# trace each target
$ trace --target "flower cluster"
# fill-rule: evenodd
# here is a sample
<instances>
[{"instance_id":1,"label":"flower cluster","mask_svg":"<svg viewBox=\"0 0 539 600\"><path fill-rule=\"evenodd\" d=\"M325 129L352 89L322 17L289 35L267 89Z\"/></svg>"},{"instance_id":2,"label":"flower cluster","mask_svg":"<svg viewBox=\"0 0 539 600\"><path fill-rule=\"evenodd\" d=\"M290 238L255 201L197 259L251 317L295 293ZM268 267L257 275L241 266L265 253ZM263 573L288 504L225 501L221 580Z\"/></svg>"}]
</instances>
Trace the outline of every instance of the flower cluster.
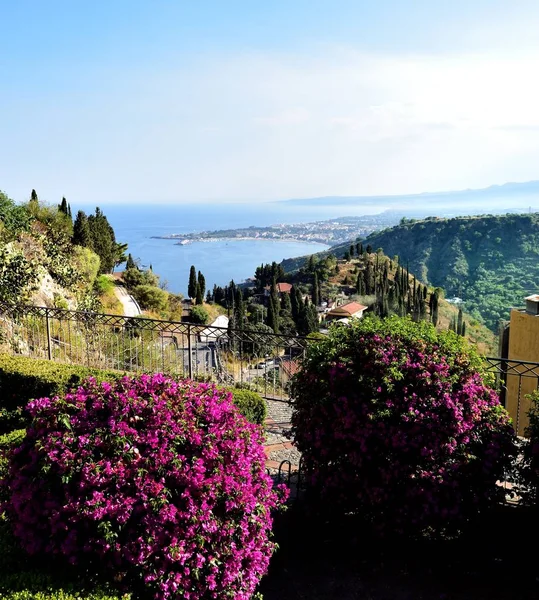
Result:
<instances>
[{"instance_id":1,"label":"flower cluster","mask_svg":"<svg viewBox=\"0 0 539 600\"><path fill-rule=\"evenodd\" d=\"M74 564L94 562L127 580L138 577L159 598L207 599L229 597L248 600L267 568L275 544L271 541L272 511L280 503L279 494L272 489L272 480L266 475L261 428L248 423L233 406L229 393L210 384L173 380L159 374L99 384L91 380L63 398L41 399L28 403L33 422L24 442L11 453L8 475L4 482L9 496L5 506L16 536L29 553L44 552L64 555Z\"/></svg>"},{"instance_id":2,"label":"flower cluster","mask_svg":"<svg viewBox=\"0 0 539 600\"><path fill-rule=\"evenodd\" d=\"M296 402L292 421L296 444L303 453L308 483L325 506L340 513L355 513L363 516L379 528L399 532L445 531L462 523L499 499L501 490L497 484L515 451L515 438L506 412L499 404L498 397L485 383L477 368L479 360L453 332L438 333L429 325L393 318L388 320L368 319L349 328L334 328L326 339L309 350L303 369L296 377L293 390Z\"/></svg>"}]
</instances>

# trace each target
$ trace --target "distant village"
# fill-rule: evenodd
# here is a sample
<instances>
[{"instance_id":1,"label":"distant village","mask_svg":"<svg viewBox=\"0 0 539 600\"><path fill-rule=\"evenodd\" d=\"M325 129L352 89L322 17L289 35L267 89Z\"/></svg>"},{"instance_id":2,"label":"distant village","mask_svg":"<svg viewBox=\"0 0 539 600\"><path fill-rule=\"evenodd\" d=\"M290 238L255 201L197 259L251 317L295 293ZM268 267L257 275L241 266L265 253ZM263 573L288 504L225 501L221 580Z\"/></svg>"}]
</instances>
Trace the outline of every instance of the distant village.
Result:
<instances>
[{"instance_id":1,"label":"distant village","mask_svg":"<svg viewBox=\"0 0 539 600\"><path fill-rule=\"evenodd\" d=\"M211 241L248 240L280 240L319 243L331 245L342 243L359 236L364 237L373 232L397 224L399 219L395 213L389 211L375 215L353 216L315 222L296 224L278 224L262 227L252 226L244 228L208 231L186 234L178 234L174 233L162 236L153 236L157 239L166 239L177 240L177 245L185 245L196 242Z\"/></svg>"}]
</instances>

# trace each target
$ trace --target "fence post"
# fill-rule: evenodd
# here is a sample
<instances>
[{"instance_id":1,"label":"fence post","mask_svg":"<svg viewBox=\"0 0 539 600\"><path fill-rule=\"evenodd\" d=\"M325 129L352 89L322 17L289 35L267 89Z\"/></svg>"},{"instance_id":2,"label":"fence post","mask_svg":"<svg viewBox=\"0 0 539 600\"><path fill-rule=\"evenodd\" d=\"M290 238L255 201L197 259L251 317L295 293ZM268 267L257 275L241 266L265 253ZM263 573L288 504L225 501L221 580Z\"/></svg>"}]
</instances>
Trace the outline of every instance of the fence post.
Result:
<instances>
[{"instance_id":1,"label":"fence post","mask_svg":"<svg viewBox=\"0 0 539 600\"><path fill-rule=\"evenodd\" d=\"M46 327L47 341L47 348L48 360L52 360L52 351L50 327L49 316L49 309L45 308Z\"/></svg>"},{"instance_id":2,"label":"fence post","mask_svg":"<svg viewBox=\"0 0 539 600\"><path fill-rule=\"evenodd\" d=\"M189 323L187 327L188 343L188 366L189 378L192 379L193 375L192 353L191 334L191 326Z\"/></svg>"}]
</instances>

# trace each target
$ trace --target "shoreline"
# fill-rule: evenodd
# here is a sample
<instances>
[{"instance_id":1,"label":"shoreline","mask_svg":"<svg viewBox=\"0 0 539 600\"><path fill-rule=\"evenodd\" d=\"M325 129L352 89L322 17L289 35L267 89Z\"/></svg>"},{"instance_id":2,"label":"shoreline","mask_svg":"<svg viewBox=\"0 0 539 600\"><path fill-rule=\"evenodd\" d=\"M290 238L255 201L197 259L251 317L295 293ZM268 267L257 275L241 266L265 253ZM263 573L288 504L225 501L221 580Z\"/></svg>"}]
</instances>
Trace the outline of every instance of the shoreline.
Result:
<instances>
[{"instance_id":1,"label":"shoreline","mask_svg":"<svg viewBox=\"0 0 539 600\"><path fill-rule=\"evenodd\" d=\"M184 239L180 241L175 241L175 245L184 246L196 243L231 242L256 241L254 242L281 242L323 245L330 247L332 245L339 244L339 241L335 241L331 244L325 241L306 240L295 238L266 238L244 237L218 237L213 238ZM180 240L179 236L170 237L166 236L152 236L151 239Z\"/></svg>"}]
</instances>

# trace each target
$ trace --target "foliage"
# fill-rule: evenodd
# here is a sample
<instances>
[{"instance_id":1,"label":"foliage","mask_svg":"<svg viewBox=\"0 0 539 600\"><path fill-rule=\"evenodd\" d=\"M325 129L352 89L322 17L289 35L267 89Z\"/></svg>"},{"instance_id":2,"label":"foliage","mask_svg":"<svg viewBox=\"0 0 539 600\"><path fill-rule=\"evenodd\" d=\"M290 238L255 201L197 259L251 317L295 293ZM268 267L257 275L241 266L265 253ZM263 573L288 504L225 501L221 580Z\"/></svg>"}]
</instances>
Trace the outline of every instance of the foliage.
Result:
<instances>
[{"instance_id":1,"label":"foliage","mask_svg":"<svg viewBox=\"0 0 539 600\"><path fill-rule=\"evenodd\" d=\"M160 288L150 285L138 285L131 290L132 295L137 301L143 310L150 310L158 312L165 310L168 304L168 293Z\"/></svg>"},{"instance_id":2,"label":"foliage","mask_svg":"<svg viewBox=\"0 0 539 600\"><path fill-rule=\"evenodd\" d=\"M529 423L525 433L527 439L523 444L523 451L521 460L517 461L517 469L518 479L516 483L519 487L518 492L521 497L521 502L534 506L537 506L539 490L539 391L536 391L529 395L530 407L528 414Z\"/></svg>"},{"instance_id":3,"label":"foliage","mask_svg":"<svg viewBox=\"0 0 539 600\"><path fill-rule=\"evenodd\" d=\"M151 270L141 270L136 267L125 270L122 275L123 281L128 289L131 290L140 285L147 285L156 287L159 279Z\"/></svg>"},{"instance_id":4,"label":"foliage","mask_svg":"<svg viewBox=\"0 0 539 600\"><path fill-rule=\"evenodd\" d=\"M99 258L91 249L80 246L73 246L71 251L72 255L72 261L75 268L83 285L81 287L85 290L91 289L99 271Z\"/></svg>"},{"instance_id":5,"label":"foliage","mask_svg":"<svg viewBox=\"0 0 539 600\"><path fill-rule=\"evenodd\" d=\"M249 422L260 425L264 425L266 417L266 405L264 399L258 394L256 392L245 389L235 388L231 388L228 390L232 395L232 400L240 412Z\"/></svg>"},{"instance_id":6,"label":"foliage","mask_svg":"<svg viewBox=\"0 0 539 600\"><path fill-rule=\"evenodd\" d=\"M91 380L63 398L33 400L27 407L34 421L20 447L10 454L8 473L4 483L10 496L5 508L15 534L26 552L65 556L72 564L100 566L127 583L141 581L161 599L184 597L187 590L191 599L229 598L250 599L260 578L266 571L274 546L270 539L272 521L271 512L279 503L266 470L260 428L247 422L231 404L229 393L208 384L171 380L160 374L100 384Z\"/></svg>"},{"instance_id":7,"label":"foliage","mask_svg":"<svg viewBox=\"0 0 539 600\"><path fill-rule=\"evenodd\" d=\"M0 433L24 426L28 423L23 410L31 399L42 397L51 397L64 394L71 388L80 384L85 378L92 376L99 381L103 381L121 377L121 372L101 370L74 365L56 363L46 360L33 359L25 357L4 355L0 354Z\"/></svg>"},{"instance_id":8,"label":"foliage","mask_svg":"<svg viewBox=\"0 0 539 600\"><path fill-rule=\"evenodd\" d=\"M409 262L410 270L419 275L422 282L445 288L447 296L457 296L465 300L467 309L476 318L482 319L495 332L500 319L507 319L511 307L521 305L524 297L539 286L539 213L526 214L510 214L499 216L464 217L406 222L398 226L369 236L368 241L374 245L381 245L388 255L398 254L403 262Z\"/></svg>"},{"instance_id":9,"label":"foliage","mask_svg":"<svg viewBox=\"0 0 539 600\"><path fill-rule=\"evenodd\" d=\"M208 323L209 319L209 314L205 307L201 305L196 305L191 308L190 313L190 319L192 323L204 325Z\"/></svg>"},{"instance_id":10,"label":"foliage","mask_svg":"<svg viewBox=\"0 0 539 600\"><path fill-rule=\"evenodd\" d=\"M96 292L100 295L105 294L112 291L115 287L115 283L108 275L102 274L97 277L94 284L94 288Z\"/></svg>"},{"instance_id":11,"label":"foliage","mask_svg":"<svg viewBox=\"0 0 539 600\"><path fill-rule=\"evenodd\" d=\"M327 338L309 347L303 369L296 377L293 385L294 409L292 420L296 443L305 461L308 482L324 506L340 514L357 513L384 530L417 534L430 529L437 532L454 529L496 502L504 492L496 485L515 450L514 434L507 415L494 392L485 385L480 360L463 339L452 332L437 333L432 325L394 317L383 320L373 317L354 322L350 327L332 327Z\"/></svg>"},{"instance_id":12,"label":"foliage","mask_svg":"<svg viewBox=\"0 0 539 600\"><path fill-rule=\"evenodd\" d=\"M37 288L38 276L38 264L27 259L23 252L13 241L3 246L0 245L0 301L12 303L23 303L28 300L30 294Z\"/></svg>"},{"instance_id":13,"label":"foliage","mask_svg":"<svg viewBox=\"0 0 539 600\"><path fill-rule=\"evenodd\" d=\"M19 233L29 230L32 217L23 206L17 205L4 193L0 190L0 239L3 239L7 242L13 240Z\"/></svg>"}]
</instances>

